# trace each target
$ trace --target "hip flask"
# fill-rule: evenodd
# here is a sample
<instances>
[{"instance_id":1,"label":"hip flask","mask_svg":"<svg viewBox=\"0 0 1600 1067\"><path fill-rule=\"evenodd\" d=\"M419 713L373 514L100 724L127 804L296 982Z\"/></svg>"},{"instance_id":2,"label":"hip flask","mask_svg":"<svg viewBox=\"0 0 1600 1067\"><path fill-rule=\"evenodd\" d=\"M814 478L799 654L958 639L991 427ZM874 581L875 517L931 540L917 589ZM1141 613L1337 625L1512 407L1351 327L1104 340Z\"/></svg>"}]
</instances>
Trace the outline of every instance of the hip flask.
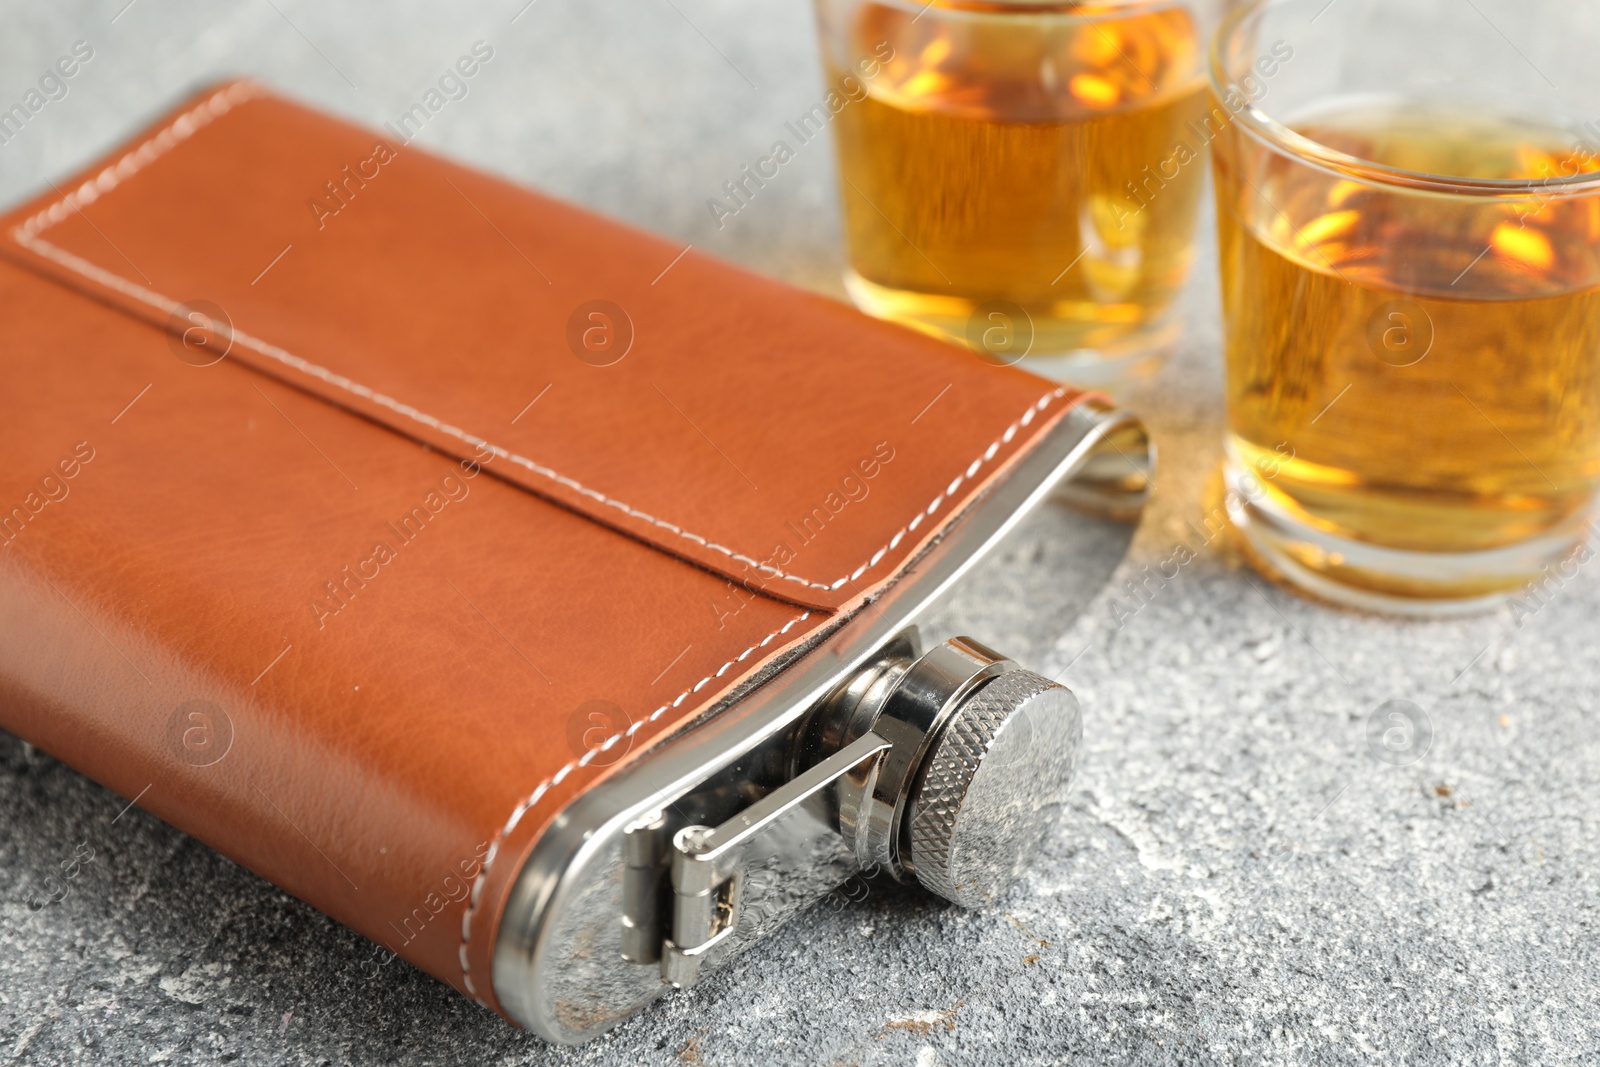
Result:
<instances>
[{"instance_id":1,"label":"hip flask","mask_svg":"<svg viewBox=\"0 0 1600 1067\"><path fill-rule=\"evenodd\" d=\"M1110 404L892 325L314 111L245 80L208 89L111 154L0 219L0 309L11 331L0 423L0 643L0 724L516 1023L560 1043L590 1039L672 989L692 986L856 874L884 873L975 908L1001 893L1055 820L1075 764L1081 725L1071 692L969 636L923 635L931 616L1025 517L1049 499L1131 519L1149 486L1150 447L1138 421Z\"/></svg>"}]
</instances>

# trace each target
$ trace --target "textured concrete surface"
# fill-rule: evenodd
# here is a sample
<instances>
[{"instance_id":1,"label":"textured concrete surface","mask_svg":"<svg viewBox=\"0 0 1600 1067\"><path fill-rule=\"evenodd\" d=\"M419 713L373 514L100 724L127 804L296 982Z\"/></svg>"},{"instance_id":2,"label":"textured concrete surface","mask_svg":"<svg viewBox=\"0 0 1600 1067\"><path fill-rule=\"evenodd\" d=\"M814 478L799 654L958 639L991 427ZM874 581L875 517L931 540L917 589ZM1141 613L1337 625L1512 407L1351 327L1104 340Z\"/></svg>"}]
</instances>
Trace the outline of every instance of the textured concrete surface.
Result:
<instances>
[{"instance_id":1,"label":"textured concrete surface","mask_svg":"<svg viewBox=\"0 0 1600 1067\"><path fill-rule=\"evenodd\" d=\"M1600 1061L1595 869L1600 838L1595 645L1600 585L1587 567L1529 617L1506 611L1449 623L1397 622L1328 610L1272 588L1193 531L1219 451L1215 271L1204 257L1185 307L1191 326L1181 354L1134 398L1164 450L1158 495L1115 579L1073 620L1074 600L1112 560L1105 531L1050 518L986 573L1000 596L956 606L952 616L1073 685L1085 702L1088 752L1074 809L1034 871L995 914L964 913L893 885L875 885L865 901L798 921L724 973L580 1049L549 1048L397 962L371 976L363 940L19 741L0 734L0 1060L33 1063L441 1064L602 1063L1575 1063ZM374 125L396 116L478 38L493 43L494 61L423 133L423 143L803 284L837 293L838 237L830 148L813 143L720 232L704 203L820 95L809 8L799 0L543 0L464 5L149 0L43 4L0 2L0 101L9 106L77 39L91 41L96 57L0 154L0 196L10 202L103 150L192 87L227 73L253 72L302 97ZM1406 766L1378 760L1368 730L1386 730L1388 700L1414 701L1432 729L1428 751ZM1123 588L1182 544L1199 555L1132 615Z\"/></svg>"}]
</instances>

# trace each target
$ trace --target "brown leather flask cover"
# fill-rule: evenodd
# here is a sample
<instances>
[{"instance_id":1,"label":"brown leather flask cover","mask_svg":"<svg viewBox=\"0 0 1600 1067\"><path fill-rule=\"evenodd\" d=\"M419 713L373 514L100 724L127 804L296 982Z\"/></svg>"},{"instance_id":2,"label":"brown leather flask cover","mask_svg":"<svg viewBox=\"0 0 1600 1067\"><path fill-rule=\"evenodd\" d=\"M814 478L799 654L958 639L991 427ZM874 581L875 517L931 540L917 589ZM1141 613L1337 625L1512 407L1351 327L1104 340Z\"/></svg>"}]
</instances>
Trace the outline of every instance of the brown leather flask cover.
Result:
<instances>
[{"instance_id":1,"label":"brown leather flask cover","mask_svg":"<svg viewBox=\"0 0 1600 1067\"><path fill-rule=\"evenodd\" d=\"M6 322L0 448L0 723L479 1001L498 1008L488 973L500 910L524 857L563 804L823 636L895 577L1079 398L1078 394L499 180L236 82L203 94L95 165L6 216L0 228L0 320Z\"/></svg>"}]
</instances>

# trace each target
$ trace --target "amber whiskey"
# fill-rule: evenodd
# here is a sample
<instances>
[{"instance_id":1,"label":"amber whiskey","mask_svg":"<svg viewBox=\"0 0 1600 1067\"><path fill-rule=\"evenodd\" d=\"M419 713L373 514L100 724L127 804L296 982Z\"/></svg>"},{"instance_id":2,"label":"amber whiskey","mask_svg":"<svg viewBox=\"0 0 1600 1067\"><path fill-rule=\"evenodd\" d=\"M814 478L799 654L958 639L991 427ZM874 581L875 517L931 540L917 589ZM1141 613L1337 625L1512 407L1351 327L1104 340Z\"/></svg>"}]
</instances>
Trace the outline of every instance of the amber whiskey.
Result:
<instances>
[{"instance_id":1,"label":"amber whiskey","mask_svg":"<svg viewBox=\"0 0 1600 1067\"><path fill-rule=\"evenodd\" d=\"M857 303L872 312L957 341L970 341L973 315L994 305L1020 312L1032 357L1094 352L1103 356L1157 346L1174 295L1193 259L1192 237L1202 172L1203 137L1194 132L1207 108L1201 93L1200 40L1194 18L1184 6L1140 10L1125 17L1079 17L1067 3L1019 15L1016 5L955 5L963 11L862 3L846 30L852 52L865 55L887 42L894 56L865 84L866 97L842 110L834 122L850 265L847 282Z\"/></svg>"},{"instance_id":2,"label":"amber whiskey","mask_svg":"<svg viewBox=\"0 0 1600 1067\"><path fill-rule=\"evenodd\" d=\"M1600 196L1570 194L1563 181L1600 168L1600 161L1568 131L1488 116L1414 109L1405 113L1367 108L1333 112L1296 128L1314 142L1406 172L1518 183L1519 195L1444 195L1432 188L1395 189L1294 163L1258 160L1239 181L1219 181L1219 226L1225 310L1230 467L1261 493L1260 506L1303 533L1281 543L1300 566L1396 596L1471 596L1526 581L1514 565L1481 565L1496 552L1551 536L1568 538L1595 498L1600 454ZM1361 565L1363 545L1415 555L1395 574ZM1454 579L1449 560L1473 554L1481 561ZM1219 175L1241 164L1239 156L1219 155Z\"/></svg>"}]
</instances>

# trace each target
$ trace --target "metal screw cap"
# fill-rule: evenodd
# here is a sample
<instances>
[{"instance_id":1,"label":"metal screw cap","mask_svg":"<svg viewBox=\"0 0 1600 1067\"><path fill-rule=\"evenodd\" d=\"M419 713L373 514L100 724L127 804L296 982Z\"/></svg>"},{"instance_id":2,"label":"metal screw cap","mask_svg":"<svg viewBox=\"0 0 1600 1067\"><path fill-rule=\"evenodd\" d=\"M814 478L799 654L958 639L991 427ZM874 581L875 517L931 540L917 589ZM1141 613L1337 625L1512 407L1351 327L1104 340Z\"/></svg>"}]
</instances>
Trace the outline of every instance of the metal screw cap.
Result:
<instances>
[{"instance_id":1,"label":"metal screw cap","mask_svg":"<svg viewBox=\"0 0 1600 1067\"><path fill-rule=\"evenodd\" d=\"M924 887L956 903L972 908L991 902L1012 883L1056 820L1075 771L1081 737L1081 717L1076 699L1069 690L1028 670L1012 669L993 678L966 697L948 716L914 786L908 807L909 866Z\"/></svg>"}]
</instances>

